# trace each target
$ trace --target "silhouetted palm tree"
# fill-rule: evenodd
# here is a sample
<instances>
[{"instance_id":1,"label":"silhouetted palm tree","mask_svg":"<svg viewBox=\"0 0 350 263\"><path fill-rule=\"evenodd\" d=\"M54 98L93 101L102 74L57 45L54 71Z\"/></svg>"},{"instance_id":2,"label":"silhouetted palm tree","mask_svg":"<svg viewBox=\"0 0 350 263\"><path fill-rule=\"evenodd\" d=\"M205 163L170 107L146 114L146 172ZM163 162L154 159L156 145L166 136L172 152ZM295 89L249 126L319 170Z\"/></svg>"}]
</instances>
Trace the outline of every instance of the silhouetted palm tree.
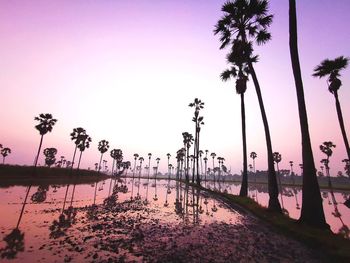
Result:
<instances>
[{"instance_id":1,"label":"silhouetted palm tree","mask_svg":"<svg viewBox=\"0 0 350 263\"><path fill-rule=\"evenodd\" d=\"M105 140L101 140L98 145L98 150L100 151L101 155L98 169L98 173L100 172L102 159L103 158L103 154L108 151L109 147L109 142Z\"/></svg>"},{"instance_id":2,"label":"silhouetted palm tree","mask_svg":"<svg viewBox=\"0 0 350 263\"><path fill-rule=\"evenodd\" d=\"M216 155L213 151L210 155L212 158L212 167L214 178L214 184L215 182L215 175L214 170L215 166L214 162Z\"/></svg>"},{"instance_id":3,"label":"silhouetted palm tree","mask_svg":"<svg viewBox=\"0 0 350 263\"><path fill-rule=\"evenodd\" d=\"M344 170L346 175L349 176L350 179L350 159L344 159L341 161L345 163Z\"/></svg>"},{"instance_id":4,"label":"silhouetted palm tree","mask_svg":"<svg viewBox=\"0 0 350 263\"><path fill-rule=\"evenodd\" d=\"M222 8L224 15L218 22L215 27L214 34L220 34L221 36L220 40L222 43L220 50L228 46L233 47L236 40L243 42L245 47L250 46L251 50L252 48L250 40L257 42L258 45L265 43L271 39L271 34L266 30L272 22L273 15L268 15L268 0L252 0L248 1L244 0L227 1ZM268 165L269 206L270 211L271 210L282 212L278 197L278 189L276 177L276 173L274 169L273 153L270 133L260 87L253 65L253 62L257 61L257 57L252 55L252 50L249 52L245 52L247 57L245 62L248 64L249 72L252 76L258 99L264 126L267 149Z\"/></svg>"},{"instance_id":5,"label":"silhouetted palm tree","mask_svg":"<svg viewBox=\"0 0 350 263\"><path fill-rule=\"evenodd\" d=\"M5 159L10 153L11 155L11 149L7 147L1 149L1 154L3 157L3 164L5 163Z\"/></svg>"},{"instance_id":6,"label":"silhouetted palm tree","mask_svg":"<svg viewBox=\"0 0 350 263\"><path fill-rule=\"evenodd\" d=\"M72 159L72 163L70 171L71 174L74 164L76 154L77 148L78 150L78 145L80 144L82 139L83 139L86 134L86 132L84 128L78 127L79 128L74 128L72 133L70 134L72 142L73 140L75 145L74 152Z\"/></svg>"},{"instance_id":7,"label":"silhouetted palm tree","mask_svg":"<svg viewBox=\"0 0 350 263\"><path fill-rule=\"evenodd\" d=\"M322 145L320 145L320 149L327 157L328 158L324 159L320 161L325 165L326 173L328 180L328 185L331 190L332 188L332 187L329 169L329 162L330 162L329 158L332 156L333 152L332 148L333 148L337 147L330 141L326 141L325 143L324 141Z\"/></svg>"},{"instance_id":8,"label":"silhouetted palm tree","mask_svg":"<svg viewBox=\"0 0 350 263\"><path fill-rule=\"evenodd\" d=\"M185 174L186 182L189 182L189 150L194 140L192 134L188 133L189 132L186 132L182 133L183 137L183 141L186 151L185 171Z\"/></svg>"},{"instance_id":9,"label":"silhouetted palm tree","mask_svg":"<svg viewBox=\"0 0 350 263\"><path fill-rule=\"evenodd\" d=\"M256 173L255 162L255 158L256 160L257 156L256 152L251 152L250 154L250 158L252 158L253 162L253 172Z\"/></svg>"},{"instance_id":10,"label":"silhouetted palm tree","mask_svg":"<svg viewBox=\"0 0 350 263\"><path fill-rule=\"evenodd\" d=\"M327 76L327 84L329 92L333 94L335 99L336 107L338 118L339 123L342 135L347 153L348 159L350 159L350 149L348 140L345 129L343 117L341 108L338 96L338 91L342 84L341 80L337 77L340 77L339 71L340 71L346 68L348 64L349 58L341 56L331 60L327 59L321 62L321 64L317 66L314 70L313 76L321 78Z\"/></svg>"},{"instance_id":11,"label":"silhouetted palm tree","mask_svg":"<svg viewBox=\"0 0 350 263\"><path fill-rule=\"evenodd\" d=\"M281 162L282 158L281 154L279 152L274 152L273 154L275 164L276 162L277 170L278 178L280 194L281 197L282 209L284 209L283 198L283 191L282 187L281 176L279 168L279 162Z\"/></svg>"},{"instance_id":12,"label":"silhouetted palm tree","mask_svg":"<svg viewBox=\"0 0 350 263\"><path fill-rule=\"evenodd\" d=\"M199 111L204 108L204 102L197 98L195 98L193 102L189 104L189 107L194 107L195 109L194 116L192 120L195 124L195 130L194 151L194 161L193 170L192 183L194 183L194 178L195 172L196 170L196 181L199 186L200 184L199 163L199 141L200 135L201 125L204 125L203 118L202 116L199 116Z\"/></svg>"},{"instance_id":13,"label":"silhouetted palm tree","mask_svg":"<svg viewBox=\"0 0 350 263\"><path fill-rule=\"evenodd\" d=\"M171 155L170 153L167 153L168 164L167 168L168 166L168 178L170 181L170 177L171 169L169 165L171 164L169 164Z\"/></svg>"},{"instance_id":14,"label":"silhouetted palm tree","mask_svg":"<svg viewBox=\"0 0 350 263\"><path fill-rule=\"evenodd\" d=\"M133 156L134 156L134 164L133 173L133 177L134 179L136 168L136 162L139 156L136 152Z\"/></svg>"},{"instance_id":15,"label":"silhouetted palm tree","mask_svg":"<svg viewBox=\"0 0 350 263\"><path fill-rule=\"evenodd\" d=\"M153 153L148 153L148 179L149 181L150 173L150 165L152 154Z\"/></svg>"},{"instance_id":16,"label":"silhouetted palm tree","mask_svg":"<svg viewBox=\"0 0 350 263\"><path fill-rule=\"evenodd\" d=\"M296 89L299 113L300 126L301 130L302 144L303 177L302 196L302 207L299 221L304 222L310 225L317 226L323 228L329 228L328 224L326 223L319 186L317 179L316 171L309 132L303 85L299 60L297 36L297 24L296 5L295 0L289 0L289 39L290 53L292 66Z\"/></svg>"},{"instance_id":17,"label":"silhouetted palm tree","mask_svg":"<svg viewBox=\"0 0 350 263\"><path fill-rule=\"evenodd\" d=\"M244 42L239 40L235 40L233 44L231 53L226 57L232 68L226 70L221 73L221 78L224 82L232 78L236 78L236 93L240 95L241 101L241 115L242 127L243 161L243 170L241 187L240 192L240 196L247 196L248 190L247 158L246 133L245 108L244 98L244 94L247 88L248 74L247 56L245 52Z\"/></svg>"},{"instance_id":18,"label":"silhouetted palm tree","mask_svg":"<svg viewBox=\"0 0 350 263\"><path fill-rule=\"evenodd\" d=\"M143 157L139 157L140 165L139 176L139 180L141 178L142 168L142 164L144 160L144 158Z\"/></svg>"},{"instance_id":19,"label":"silhouetted palm tree","mask_svg":"<svg viewBox=\"0 0 350 263\"><path fill-rule=\"evenodd\" d=\"M40 132L41 137L37 154L34 161L34 167L38 166L37 165L38 160L39 156L43 141L43 137L47 132L51 132L53 128L53 127L57 121L57 119L53 119L52 115L50 114L40 114L39 117L35 117L34 120L39 121L39 124L34 127Z\"/></svg>"},{"instance_id":20,"label":"silhouetted palm tree","mask_svg":"<svg viewBox=\"0 0 350 263\"><path fill-rule=\"evenodd\" d=\"M57 153L57 149L55 148L47 148L45 149L44 149L43 153L46 158L45 159L45 164L49 167L54 164L56 160L55 156Z\"/></svg>"}]
</instances>

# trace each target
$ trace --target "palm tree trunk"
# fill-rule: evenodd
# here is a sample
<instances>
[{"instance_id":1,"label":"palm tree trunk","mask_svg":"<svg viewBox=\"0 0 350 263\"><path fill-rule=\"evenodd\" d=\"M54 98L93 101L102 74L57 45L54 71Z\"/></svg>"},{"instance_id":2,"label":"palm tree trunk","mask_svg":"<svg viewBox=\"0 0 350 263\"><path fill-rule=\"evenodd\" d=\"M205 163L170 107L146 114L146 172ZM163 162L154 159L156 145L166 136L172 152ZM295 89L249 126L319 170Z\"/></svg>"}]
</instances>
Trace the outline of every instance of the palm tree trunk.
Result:
<instances>
[{"instance_id":1,"label":"palm tree trunk","mask_svg":"<svg viewBox=\"0 0 350 263\"><path fill-rule=\"evenodd\" d=\"M38 166L37 165L38 160L40 153L40 151L42 146L43 140L43 136L45 135L41 135L41 137L38 150L37 154L34 161L34 167Z\"/></svg>"},{"instance_id":2,"label":"palm tree trunk","mask_svg":"<svg viewBox=\"0 0 350 263\"><path fill-rule=\"evenodd\" d=\"M98 175L100 173L101 165L103 155L101 152L100 162L99 160Z\"/></svg>"},{"instance_id":3,"label":"palm tree trunk","mask_svg":"<svg viewBox=\"0 0 350 263\"><path fill-rule=\"evenodd\" d=\"M336 103L336 107L339 124L340 125L341 131L345 146L348 158L349 161L350 159L350 149L349 144L346 133L345 129L344 122L342 114L342 112L340 104L338 97L338 95L337 91L334 91L334 95Z\"/></svg>"},{"instance_id":4,"label":"palm tree trunk","mask_svg":"<svg viewBox=\"0 0 350 263\"><path fill-rule=\"evenodd\" d=\"M197 121L196 123L195 137L194 144L194 150L193 155L192 172L192 183L194 183L194 179L196 167L196 163L197 149L197 141L198 137L196 136L198 136L197 129Z\"/></svg>"},{"instance_id":5,"label":"palm tree trunk","mask_svg":"<svg viewBox=\"0 0 350 263\"><path fill-rule=\"evenodd\" d=\"M196 153L196 163L197 175L196 182L197 180L197 185L200 185L200 181L201 181L200 177L199 168L199 141L200 131L198 126L197 142Z\"/></svg>"},{"instance_id":6,"label":"palm tree trunk","mask_svg":"<svg viewBox=\"0 0 350 263\"><path fill-rule=\"evenodd\" d=\"M307 114L304 96L303 86L300 67L297 42L297 26L296 7L295 0L289 0L289 34L290 38L289 40L291 60L296 89L298 104L302 143L303 176L302 195L302 204L301 215L299 221L315 226L325 228L329 228L328 224L326 223L319 186L317 179L316 172L310 138L309 134Z\"/></svg>"},{"instance_id":7,"label":"palm tree trunk","mask_svg":"<svg viewBox=\"0 0 350 263\"><path fill-rule=\"evenodd\" d=\"M32 185L28 186L25 198L23 204L20 214L16 227L17 230L18 228L23 215L26 203L27 203L27 199L29 195L30 190Z\"/></svg>"},{"instance_id":8,"label":"palm tree trunk","mask_svg":"<svg viewBox=\"0 0 350 263\"><path fill-rule=\"evenodd\" d=\"M265 133L266 144L267 148L268 166L268 184L269 200L268 209L278 212L282 212L280 204L278 198L278 188L277 184L276 173L274 167L273 155L271 139L269 128L263 101L260 87L255 71L251 62L249 62L249 67L256 91L258 99L262 117Z\"/></svg>"},{"instance_id":9,"label":"palm tree trunk","mask_svg":"<svg viewBox=\"0 0 350 263\"><path fill-rule=\"evenodd\" d=\"M187 184L189 181L189 147L187 147L187 151L186 155L187 153L186 159L187 157L186 172L186 177L185 175Z\"/></svg>"},{"instance_id":10,"label":"palm tree trunk","mask_svg":"<svg viewBox=\"0 0 350 263\"><path fill-rule=\"evenodd\" d=\"M243 152L243 171L242 182L239 196L245 196L246 198L248 191L248 184L247 165L247 153L246 136L246 132L245 113L245 108L244 97L244 93L241 93L241 110L242 128L242 132Z\"/></svg>"},{"instance_id":11,"label":"palm tree trunk","mask_svg":"<svg viewBox=\"0 0 350 263\"><path fill-rule=\"evenodd\" d=\"M75 157L77 148L77 145L76 145L73 156L72 161L70 172L70 175L72 175L72 172L74 164Z\"/></svg>"}]
</instances>

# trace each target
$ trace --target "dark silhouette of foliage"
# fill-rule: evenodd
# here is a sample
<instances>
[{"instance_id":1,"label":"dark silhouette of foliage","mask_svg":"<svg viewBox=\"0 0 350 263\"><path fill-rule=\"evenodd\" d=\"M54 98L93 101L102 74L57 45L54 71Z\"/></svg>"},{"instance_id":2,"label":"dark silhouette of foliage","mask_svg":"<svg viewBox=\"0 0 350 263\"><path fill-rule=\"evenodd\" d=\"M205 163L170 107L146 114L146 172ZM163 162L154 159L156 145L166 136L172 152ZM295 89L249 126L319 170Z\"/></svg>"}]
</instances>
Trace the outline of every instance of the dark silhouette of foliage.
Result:
<instances>
[{"instance_id":1,"label":"dark silhouette of foliage","mask_svg":"<svg viewBox=\"0 0 350 263\"><path fill-rule=\"evenodd\" d=\"M331 60L327 59L321 62L321 64L317 66L314 70L313 76L321 78L327 76L327 83L329 91L334 95L335 100L338 119L343 139L347 153L348 160L350 158L350 148L345 128L342 112L338 96L338 91L342 84L341 80L337 77L341 77L339 72L347 67L349 60L350 59L343 56L341 56Z\"/></svg>"},{"instance_id":2,"label":"dark silhouette of foliage","mask_svg":"<svg viewBox=\"0 0 350 263\"><path fill-rule=\"evenodd\" d=\"M195 109L194 116L192 120L195 124L195 129L194 150L194 161L192 179L192 183L194 183L194 178L196 172L196 181L199 186L200 184L199 163L199 142L200 137L201 125L204 125L203 118L202 116L199 116L199 111L204 108L204 102L197 98L195 98L193 102L189 104L189 107L194 107Z\"/></svg>"},{"instance_id":3,"label":"dark silhouette of foliage","mask_svg":"<svg viewBox=\"0 0 350 263\"><path fill-rule=\"evenodd\" d=\"M11 149L7 147L1 149L1 154L3 157L3 164L5 163L5 159L10 153L11 155Z\"/></svg>"},{"instance_id":4,"label":"dark silhouette of foliage","mask_svg":"<svg viewBox=\"0 0 350 263\"><path fill-rule=\"evenodd\" d=\"M55 148L48 148L44 149L43 153L45 157L45 164L49 167L51 167L56 161L55 155L57 154L57 149Z\"/></svg>"},{"instance_id":5,"label":"dark silhouette of foliage","mask_svg":"<svg viewBox=\"0 0 350 263\"><path fill-rule=\"evenodd\" d=\"M38 166L37 165L38 160L39 156L43 141L43 136L47 133L52 131L53 127L57 121L57 119L54 119L52 115L47 113L45 114L40 114L39 117L35 117L34 120L39 121L39 125L38 123L35 127L39 132L41 136L41 137L37 154L34 161L34 167Z\"/></svg>"},{"instance_id":6,"label":"dark silhouette of foliage","mask_svg":"<svg viewBox=\"0 0 350 263\"><path fill-rule=\"evenodd\" d=\"M0 249L1 257L2 258L10 259L14 259L16 256L18 252L23 252L24 250L24 233L23 233L17 228L16 228L12 230L10 234L6 235L3 239L6 243L6 247Z\"/></svg>"}]
</instances>

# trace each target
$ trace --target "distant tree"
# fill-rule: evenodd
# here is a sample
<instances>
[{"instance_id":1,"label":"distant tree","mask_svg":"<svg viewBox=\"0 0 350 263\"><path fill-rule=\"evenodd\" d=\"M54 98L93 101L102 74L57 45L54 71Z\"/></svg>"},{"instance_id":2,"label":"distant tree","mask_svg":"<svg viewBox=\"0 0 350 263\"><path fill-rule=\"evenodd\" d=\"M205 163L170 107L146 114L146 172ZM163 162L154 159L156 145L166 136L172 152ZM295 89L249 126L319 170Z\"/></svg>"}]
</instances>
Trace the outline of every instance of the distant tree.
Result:
<instances>
[{"instance_id":1,"label":"distant tree","mask_svg":"<svg viewBox=\"0 0 350 263\"><path fill-rule=\"evenodd\" d=\"M55 148L48 148L44 149L43 153L45 157L45 164L49 167L51 167L56 161L55 155L57 154L57 149Z\"/></svg>"},{"instance_id":2,"label":"distant tree","mask_svg":"<svg viewBox=\"0 0 350 263\"><path fill-rule=\"evenodd\" d=\"M327 157L326 159L322 159L321 162L322 163L324 164L326 170L326 174L328 179L328 184L329 188L332 188L331 180L330 175L330 171L329 164L331 155L332 157L333 152L332 148L334 148L337 146L332 143L334 142L329 141L325 141L321 146L320 144L320 149L322 153L324 153Z\"/></svg>"},{"instance_id":3,"label":"distant tree","mask_svg":"<svg viewBox=\"0 0 350 263\"><path fill-rule=\"evenodd\" d=\"M189 182L189 150L191 146L192 145L194 140L193 135L187 132L183 132L185 133L182 133L183 137L183 141L185 148L184 148L186 151L186 155L185 170L185 174L186 182Z\"/></svg>"},{"instance_id":4,"label":"distant tree","mask_svg":"<svg viewBox=\"0 0 350 263\"><path fill-rule=\"evenodd\" d=\"M133 175L133 179L134 179L136 168L136 162L139 156L140 155L136 153L132 156L134 156L134 162Z\"/></svg>"},{"instance_id":5,"label":"distant tree","mask_svg":"<svg viewBox=\"0 0 350 263\"><path fill-rule=\"evenodd\" d=\"M142 168L142 164L144 160L144 158L143 157L139 157L140 165L139 176L139 180L141 178Z\"/></svg>"},{"instance_id":6,"label":"distant tree","mask_svg":"<svg viewBox=\"0 0 350 263\"><path fill-rule=\"evenodd\" d=\"M34 161L34 167L38 166L37 165L38 160L39 156L43 141L43 138L46 133L52 131L53 127L57 121L57 119L53 119L52 115L47 113L48 114L40 114L39 117L35 117L34 120L39 121L39 125L38 123L35 127L39 132L41 136L41 137L37 154Z\"/></svg>"},{"instance_id":7,"label":"distant tree","mask_svg":"<svg viewBox=\"0 0 350 263\"><path fill-rule=\"evenodd\" d=\"M80 168L80 166L82 154L85 150L85 149L89 148L90 144L92 141L91 137L87 134L84 134L80 136L79 145L78 143L78 148L80 152L78 163L77 170L81 169Z\"/></svg>"},{"instance_id":8,"label":"distant tree","mask_svg":"<svg viewBox=\"0 0 350 263\"><path fill-rule=\"evenodd\" d=\"M344 159L341 161L345 163L344 170L346 175L350 178L350 160L348 159Z\"/></svg>"},{"instance_id":9,"label":"distant tree","mask_svg":"<svg viewBox=\"0 0 350 263\"><path fill-rule=\"evenodd\" d=\"M194 182L195 170L196 172L196 181L199 186L200 184L199 163L199 150L200 146L199 145L200 137L201 125L204 125L203 118L202 116L199 116L199 111L204 108L204 102L197 98L195 98L193 102L189 104L189 107L194 107L195 109L194 116L192 120L195 124L195 129L194 150L194 161L193 170L192 183L195 183Z\"/></svg>"},{"instance_id":10,"label":"distant tree","mask_svg":"<svg viewBox=\"0 0 350 263\"><path fill-rule=\"evenodd\" d=\"M210 155L212 158L212 167L214 179L214 183L215 181L215 175L214 171L215 165L214 160L215 162L216 153L212 152Z\"/></svg>"},{"instance_id":11,"label":"distant tree","mask_svg":"<svg viewBox=\"0 0 350 263\"><path fill-rule=\"evenodd\" d=\"M150 176L150 165L152 154L153 153L148 153L148 180Z\"/></svg>"},{"instance_id":12,"label":"distant tree","mask_svg":"<svg viewBox=\"0 0 350 263\"><path fill-rule=\"evenodd\" d=\"M72 133L70 134L71 138L75 145L74 152L71 163L72 163L70 171L71 174L74 164L75 160L76 152L78 148L78 145L82 143L81 142L86 134L86 130L80 127L76 128L74 128Z\"/></svg>"},{"instance_id":13,"label":"distant tree","mask_svg":"<svg viewBox=\"0 0 350 263\"><path fill-rule=\"evenodd\" d=\"M254 174L256 172L255 161L255 160L257 157L257 156L256 152L251 152L250 154L250 158L252 158L253 162L253 168Z\"/></svg>"},{"instance_id":14,"label":"distant tree","mask_svg":"<svg viewBox=\"0 0 350 263\"><path fill-rule=\"evenodd\" d=\"M5 159L10 153L11 155L11 149L7 147L1 149L1 154L3 157L3 164L5 163Z\"/></svg>"},{"instance_id":15,"label":"distant tree","mask_svg":"<svg viewBox=\"0 0 350 263\"><path fill-rule=\"evenodd\" d=\"M98 147L99 152L100 150L101 155L98 168L98 173L100 172L102 159L103 158L103 154L108 151L109 147L109 142L105 140L101 140L100 142L99 140Z\"/></svg>"},{"instance_id":16,"label":"distant tree","mask_svg":"<svg viewBox=\"0 0 350 263\"><path fill-rule=\"evenodd\" d=\"M167 164L168 170L168 179L170 179L171 167L169 166L171 154L169 153L167 153L168 165Z\"/></svg>"},{"instance_id":17,"label":"distant tree","mask_svg":"<svg viewBox=\"0 0 350 263\"><path fill-rule=\"evenodd\" d=\"M342 112L338 96L338 91L342 84L341 80L337 77L341 77L339 72L347 67L349 60L350 59L343 56L339 56L333 60L326 59L322 61L320 65L315 68L313 76L321 78L327 76L327 84L329 92L333 94L335 99L336 109L339 123L343 139L347 153L348 159L350 159L350 149L348 139L346 133Z\"/></svg>"}]
</instances>

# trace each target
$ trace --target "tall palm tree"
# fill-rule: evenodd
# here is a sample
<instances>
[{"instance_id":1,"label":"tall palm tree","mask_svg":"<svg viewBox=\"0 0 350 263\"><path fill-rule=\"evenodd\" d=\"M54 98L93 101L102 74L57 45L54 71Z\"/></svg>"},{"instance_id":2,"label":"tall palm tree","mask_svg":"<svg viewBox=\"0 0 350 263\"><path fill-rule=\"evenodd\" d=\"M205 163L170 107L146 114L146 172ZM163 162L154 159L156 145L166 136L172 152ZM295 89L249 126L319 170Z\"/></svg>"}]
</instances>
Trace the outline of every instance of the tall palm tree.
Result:
<instances>
[{"instance_id":1,"label":"tall palm tree","mask_svg":"<svg viewBox=\"0 0 350 263\"><path fill-rule=\"evenodd\" d=\"M333 148L337 147L330 141L325 141L327 142L323 142L323 143L320 147L321 152L323 152L327 157L327 158L322 160L321 162L325 165L326 173L328 180L328 185L330 189L332 189L331 178L330 180L329 164L330 160L329 160L333 153L332 147Z\"/></svg>"},{"instance_id":2,"label":"tall palm tree","mask_svg":"<svg viewBox=\"0 0 350 263\"><path fill-rule=\"evenodd\" d=\"M139 157L140 164L139 177L139 183L140 181L142 170L142 164L144 160L144 158L143 157Z\"/></svg>"},{"instance_id":3,"label":"tall palm tree","mask_svg":"<svg viewBox=\"0 0 350 263\"><path fill-rule=\"evenodd\" d=\"M183 132L185 133L182 133L183 137L184 149L186 149L186 153L185 170L185 174L186 182L189 182L189 150L191 146L192 145L194 140L193 135L187 132Z\"/></svg>"},{"instance_id":4,"label":"tall palm tree","mask_svg":"<svg viewBox=\"0 0 350 263\"><path fill-rule=\"evenodd\" d=\"M34 161L34 169L37 165L37 164L39 156L43 141L43 137L47 132L51 132L53 128L53 127L57 121L57 119L53 119L52 115L47 113L45 114L40 114L39 117L35 117L34 120L39 121L39 125L38 123L35 127L39 132L41 136L41 137L37 154Z\"/></svg>"},{"instance_id":5,"label":"tall palm tree","mask_svg":"<svg viewBox=\"0 0 350 263\"><path fill-rule=\"evenodd\" d=\"M274 152L273 154L275 164L276 162L278 178L280 194L281 198L282 205L282 209L284 209L283 200L283 191L282 187L281 176L279 168L279 163L281 162L282 158L281 154L279 152Z\"/></svg>"},{"instance_id":6,"label":"tall palm tree","mask_svg":"<svg viewBox=\"0 0 350 263\"><path fill-rule=\"evenodd\" d=\"M153 153L148 153L148 179L149 181L150 173L150 165L152 154Z\"/></svg>"},{"instance_id":7,"label":"tall palm tree","mask_svg":"<svg viewBox=\"0 0 350 263\"><path fill-rule=\"evenodd\" d=\"M56 160L55 156L57 153L57 149L55 148L47 148L45 149L44 149L43 153L46 158L45 159L45 164L49 167L54 164Z\"/></svg>"},{"instance_id":8,"label":"tall palm tree","mask_svg":"<svg viewBox=\"0 0 350 263\"><path fill-rule=\"evenodd\" d=\"M339 72L347 67L349 60L350 59L343 56L339 56L333 60L326 59L322 61L320 65L315 68L313 76L321 78L327 76L327 84L329 92L333 94L335 99L336 109L339 123L342 135L347 153L348 159L350 159L350 149L348 140L347 135L345 129L343 117L341 108L338 96L338 91L342 84L341 80L337 77L341 77Z\"/></svg>"},{"instance_id":9,"label":"tall palm tree","mask_svg":"<svg viewBox=\"0 0 350 263\"><path fill-rule=\"evenodd\" d=\"M1 149L1 154L3 157L3 164L5 163L5 159L10 153L11 155L11 149L7 147Z\"/></svg>"},{"instance_id":10,"label":"tall palm tree","mask_svg":"<svg viewBox=\"0 0 350 263\"><path fill-rule=\"evenodd\" d=\"M113 160L112 166L112 170L111 172L113 177L114 173L114 170L115 164L117 157L117 149L114 149L110 151L110 155Z\"/></svg>"},{"instance_id":11,"label":"tall palm tree","mask_svg":"<svg viewBox=\"0 0 350 263\"><path fill-rule=\"evenodd\" d=\"M75 145L74 152L72 159L72 163L70 171L71 174L74 164L76 154L77 148L78 150L78 145L80 144L82 139L83 139L86 134L86 130L80 127L76 128L74 128L72 133L70 134L72 142L73 140Z\"/></svg>"},{"instance_id":12,"label":"tall palm tree","mask_svg":"<svg viewBox=\"0 0 350 263\"><path fill-rule=\"evenodd\" d=\"M193 102L189 104L189 107L194 107L195 109L194 116L192 120L195 124L195 132L194 153L194 161L193 170L192 183L194 183L194 179L195 171L196 169L196 180L198 185L200 184L199 165L199 139L200 135L201 125L204 125L203 118L202 116L199 116L199 111L204 108L204 102L197 98L195 98Z\"/></svg>"},{"instance_id":13,"label":"tall palm tree","mask_svg":"<svg viewBox=\"0 0 350 263\"><path fill-rule=\"evenodd\" d=\"M171 154L169 153L167 153L168 164L167 168L168 166L168 179L170 180L171 167L169 165Z\"/></svg>"},{"instance_id":14,"label":"tall palm tree","mask_svg":"<svg viewBox=\"0 0 350 263\"><path fill-rule=\"evenodd\" d=\"M233 44L231 53L226 57L232 68L224 70L221 74L221 78L224 82L232 78L236 78L236 93L240 95L241 101L241 110L242 132L243 156L243 170L241 187L240 192L240 196L247 196L248 192L248 185L247 162L247 156L246 133L245 108L244 98L244 94L247 88L248 74L248 66L246 61L247 55L245 54L246 48L244 42L240 40L235 40Z\"/></svg>"},{"instance_id":15,"label":"tall palm tree","mask_svg":"<svg viewBox=\"0 0 350 263\"><path fill-rule=\"evenodd\" d=\"M160 158L156 158L156 162L157 164L155 172L155 181L157 178L158 170L159 166Z\"/></svg>"},{"instance_id":16,"label":"tall palm tree","mask_svg":"<svg viewBox=\"0 0 350 263\"><path fill-rule=\"evenodd\" d=\"M257 157L257 156L256 152L251 152L250 154L250 158L252 158L253 162L253 170L255 174L256 171L255 164L255 160Z\"/></svg>"},{"instance_id":17,"label":"tall palm tree","mask_svg":"<svg viewBox=\"0 0 350 263\"><path fill-rule=\"evenodd\" d=\"M214 34L220 34L220 39L221 43L220 49L230 46L233 47L236 40L238 40L243 42L246 46L252 42L249 41L255 41L258 45L267 43L271 39L271 35L267 30L272 22L273 15L268 15L268 0L235 0L226 2L222 8L224 15L217 23L214 30ZM264 127L267 150L268 164L268 178L269 200L268 208L273 211L282 212L282 210L278 198L278 189L276 175L274 168L273 153L270 133L260 87L253 65L257 60L257 56L252 56L251 52L244 52L247 55L246 62L248 64L249 72L252 77L259 103Z\"/></svg>"},{"instance_id":18,"label":"tall palm tree","mask_svg":"<svg viewBox=\"0 0 350 263\"><path fill-rule=\"evenodd\" d=\"M136 168L136 162L139 156L140 155L136 153L132 156L134 156L134 164L133 173L133 177L134 179Z\"/></svg>"},{"instance_id":19,"label":"tall palm tree","mask_svg":"<svg viewBox=\"0 0 350 263\"><path fill-rule=\"evenodd\" d=\"M212 171L214 172L215 164L214 163L216 155L217 154L213 152L209 155L212 157ZM213 172L214 178L214 184L215 182L215 172L214 174Z\"/></svg>"},{"instance_id":20,"label":"tall palm tree","mask_svg":"<svg viewBox=\"0 0 350 263\"><path fill-rule=\"evenodd\" d=\"M100 160L99 162L98 173L100 173L102 158L103 158L103 154L108 151L109 147L109 142L105 140L100 140L102 141L99 141L98 145L98 149L101 154Z\"/></svg>"},{"instance_id":21,"label":"tall palm tree","mask_svg":"<svg viewBox=\"0 0 350 263\"><path fill-rule=\"evenodd\" d=\"M303 85L299 60L297 36L297 26L296 5L295 0L289 0L289 39L290 53L297 96L302 142L303 179L302 192L302 205L301 214L299 220L300 222L304 222L310 225L317 226L323 228L330 228L326 222L322 203L322 199L318 182L311 144L310 134L309 133L307 113L306 109Z\"/></svg>"}]
</instances>

